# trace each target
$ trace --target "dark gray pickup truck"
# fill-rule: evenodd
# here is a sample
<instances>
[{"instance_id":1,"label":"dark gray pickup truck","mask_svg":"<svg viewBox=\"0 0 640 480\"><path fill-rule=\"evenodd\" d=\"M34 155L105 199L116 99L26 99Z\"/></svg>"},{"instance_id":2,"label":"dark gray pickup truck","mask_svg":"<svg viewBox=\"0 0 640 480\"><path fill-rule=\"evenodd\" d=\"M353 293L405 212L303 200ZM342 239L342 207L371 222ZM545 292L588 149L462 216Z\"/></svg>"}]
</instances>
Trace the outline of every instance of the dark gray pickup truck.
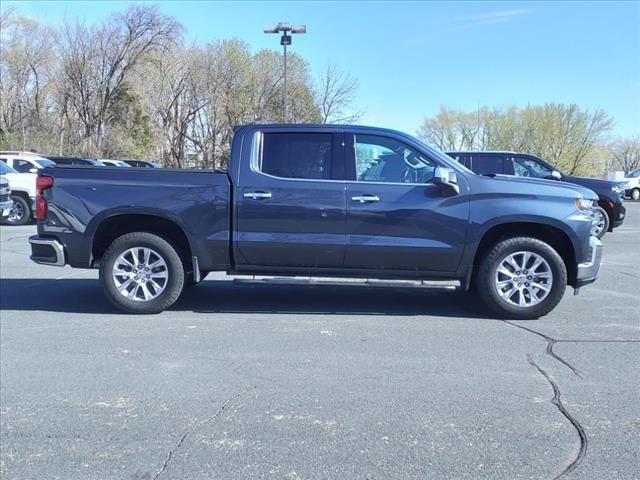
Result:
<instances>
[{"instance_id":1,"label":"dark gray pickup truck","mask_svg":"<svg viewBox=\"0 0 640 480\"><path fill-rule=\"evenodd\" d=\"M222 271L237 275L345 277L393 280L458 280L462 289L473 291L497 315L513 318L537 318L550 312L560 301L567 285L578 288L595 280L601 263L602 244L590 235L596 194L584 187L554 181L477 175L443 153L401 132L360 126L256 125L235 128L228 172L162 169L55 167L39 171L37 203L38 235L30 238L33 261L44 264L98 269L106 297L121 310L134 313L157 313L172 306L186 286L197 283L210 271Z\"/></svg>"}]
</instances>

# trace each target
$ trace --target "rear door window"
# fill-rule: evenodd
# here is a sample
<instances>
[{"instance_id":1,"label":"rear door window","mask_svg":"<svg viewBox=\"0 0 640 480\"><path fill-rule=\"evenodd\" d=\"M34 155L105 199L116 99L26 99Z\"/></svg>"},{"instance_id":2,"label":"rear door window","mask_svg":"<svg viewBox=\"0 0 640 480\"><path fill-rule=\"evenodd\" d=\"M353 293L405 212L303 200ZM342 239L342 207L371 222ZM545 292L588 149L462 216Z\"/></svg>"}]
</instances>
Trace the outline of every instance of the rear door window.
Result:
<instances>
[{"instance_id":1,"label":"rear door window","mask_svg":"<svg viewBox=\"0 0 640 480\"><path fill-rule=\"evenodd\" d=\"M310 179L329 180L333 179L333 146L332 133L282 133L274 132L264 134L259 169L263 173L282 178L301 179Z\"/></svg>"},{"instance_id":2,"label":"rear door window","mask_svg":"<svg viewBox=\"0 0 640 480\"><path fill-rule=\"evenodd\" d=\"M475 173L482 174L504 174L504 155L472 155L471 159L472 169Z\"/></svg>"},{"instance_id":3,"label":"rear door window","mask_svg":"<svg viewBox=\"0 0 640 480\"><path fill-rule=\"evenodd\" d=\"M14 169L20 173L28 173L30 169L34 168L31 162L24 160L18 159L14 159L13 161L13 165Z\"/></svg>"}]
</instances>

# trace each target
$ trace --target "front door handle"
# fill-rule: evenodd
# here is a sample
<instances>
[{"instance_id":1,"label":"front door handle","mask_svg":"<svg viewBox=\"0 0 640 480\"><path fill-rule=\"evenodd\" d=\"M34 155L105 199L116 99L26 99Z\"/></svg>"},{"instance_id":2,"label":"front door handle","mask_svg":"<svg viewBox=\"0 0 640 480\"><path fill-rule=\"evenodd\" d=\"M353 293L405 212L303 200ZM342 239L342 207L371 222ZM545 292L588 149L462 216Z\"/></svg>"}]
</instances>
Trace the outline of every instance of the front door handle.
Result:
<instances>
[{"instance_id":1,"label":"front door handle","mask_svg":"<svg viewBox=\"0 0 640 480\"><path fill-rule=\"evenodd\" d=\"M355 196L352 197L352 201L358 202L361 203L376 202L380 201L380 197L376 195L372 195L366 194L365 195Z\"/></svg>"},{"instance_id":2,"label":"front door handle","mask_svg":"<svg viewBox=\"0 0 640 480\"><path fill-rule=\"evenodd\" d=\"M272 193L270 192L248 192L243 194L243 198L248 198L256 200L259 199L267 199L272 198Z\"/></svg>"}]
</instances>

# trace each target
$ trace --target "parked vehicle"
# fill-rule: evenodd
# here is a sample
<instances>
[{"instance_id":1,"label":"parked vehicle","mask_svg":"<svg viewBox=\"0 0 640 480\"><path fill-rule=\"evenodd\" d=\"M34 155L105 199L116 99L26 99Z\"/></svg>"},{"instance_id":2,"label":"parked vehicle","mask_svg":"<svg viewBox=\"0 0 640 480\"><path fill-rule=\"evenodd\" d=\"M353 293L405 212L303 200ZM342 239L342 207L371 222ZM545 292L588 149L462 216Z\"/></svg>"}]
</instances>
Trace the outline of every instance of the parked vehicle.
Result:
<instances>
[{"instance_id":1,"label":"parked vehicle","mask_svg":"<svg viewBox=\"0 0 640 480\"><path fill-rule=\"evenodd\" d=\"M625 178L625 195L634 200L640 200L640 168L628 173Z\"/></svg>"},{"instance_id":2,"label":"parked vehicle","mask_svg":"<svg viewBox=\"0 0 640 480\"><path fill-rule=\"evenodd\" d=\"M9 182L11 187L11 191L10 198L14 204L12 210L5 223L17 225L23 225L29 222L36 215L34 210L36 191L36 181L37 175L32 173L19 173L15 170L4 163L0 161L0 175L4 176Z\"/></svg>"},{"instance_id":3,"label":"parked vehicle","mask_svg":"<svg viewBox=\"0 0 640 480\"><path fill-rule=\"evenodd\" d=\"M430 146L401 132L361 126L255 125L235 129L228 173L171 169L108 169L97 177L91 169L57 167L41 171L38 178L38 235L30 238L33 261L44 264L100 269L100 280L107 298L121 310L134 313L154 313L167 309L178 299L184 287L198 282L210 271L224 271L238 275L321 276L383 279L460 280L461 288L476 290L481 300L497 314L513 318L536 318L550 312L561 300L567 284L577 289L596 280L601 263L602 243L590 234L596 196L591 190L569 183L501 176L493 178L477 175Z\"/></svg>"},{"instance_id":4,"label":"parked vehicle","mask_svg":"<svg viewBox=\"0 0 640 480\"><path fill-rule=\"evenodd\" d=\"M81 166L79 165L90 166L105 166L102 162L94 159L90 159L77 157L61 157L52 156L47 157L58 165L74 165Z\"/></svg>"},{"instance_id":5,"label":"parked vehicle","mask_svg":"<svg viewBox=\"0 0 640 480\"><path fill-rule=\"evenodd\" d=\"M19 173L36 173L39 169L54 165L54 162L40 155L31 152L13 151L2 151L0 154L0 160L8 165Z\"/></svg>"},{"instance_id":6,"label":"parked vehicle","mask_svg":"<svg viewBox=\"0 0 640 480\"><path fill-rule=\"evenodd\" d=\"M98 160L106 166L121 167L127 168L131 168L131 165L123 161L119 160L103 159Z\"/></svg>"},{"instance_id":7,"label":"parked vehicle","mask_svg":"<svg viewBox=\"0 0 640 480\"><path fill-rule=\"evenodd\" d=\"M11 193L10 185L7 179L1 176L0 177L0 221L6 221L12 212L13 202L10 197Z\"/></svg>"},{"instance_id":8,"label":"parked vehicle","mask_svg":"<svg viewBox=\"0 0 640 480\"><path fill-rule=\"evenodd\" d=\"M142 168L161 168L163 167L159 164L155 162L143 160L126 160L126 163L130 165L131 167Z\"/></svg>"},{"instance_id":9,"label":"parked vehicle","mask_svg":"<svg viewBox=\"0 0 640 480\"><path fill-rule=\"evenodd\" d=\"M509 152L467 152L446 152L449 156L453 157L468 168L479 174L487 175L496 174L513 175L523 177L557 180L583 186L592 190L598 195L598 204L595 210L595 216L592 234L601 239L605 234L622 225L625 219L626 209L624 205L624 187L620 183L597 179L565 175L546 162L532 155Z\"/></svg>"}]
</instances>

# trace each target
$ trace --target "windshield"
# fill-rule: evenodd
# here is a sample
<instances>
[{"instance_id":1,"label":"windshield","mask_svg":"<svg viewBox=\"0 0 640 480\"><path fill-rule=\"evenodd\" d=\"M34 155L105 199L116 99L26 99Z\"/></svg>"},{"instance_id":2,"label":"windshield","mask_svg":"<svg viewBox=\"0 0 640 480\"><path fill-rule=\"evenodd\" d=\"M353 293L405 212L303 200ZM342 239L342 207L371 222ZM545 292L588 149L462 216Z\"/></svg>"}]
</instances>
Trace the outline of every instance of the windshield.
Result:
<instances>
[{"instance_id":1,"label":"windshield","mask_svg":"<svg viewBox=\"0 0 640 480\"><path fill-rule=\"evenodd\" d=\"M628 174L629 179L630 178L633 178L640 177L640 169L636 169Z\"/></svg>"},{"instance_id":2,"label":"windshield","mask_svg":"<svg viewBox=\"0 0 640 480\"><path fill-rule=\"evenodd\" d=\"M553 168L548 166L537 159L526 157L515 156L513 159L513 163L514 173L519 176L547 179L552 177Z\"/></svg>"},{"instance_id":3,"label":"windshield","mask_svg":"<svg viewBox=\"0 0 640 480\"><path fill-rule=\"evenodd\" d=\"M34 161L39 165L44 168L54 166L55 164L56 163L48 159L38 159Z\"/></svg>"},{"instance_id":4,"label":"windshield","mask_svg":"<svg viewBox=\"0 0 640 480\"><path fill-rule=\"evenodd\" d=\"M18 173L17 171L3 162L0 161L0 174L14 173Z\"/></svg>"}]
</instances>

